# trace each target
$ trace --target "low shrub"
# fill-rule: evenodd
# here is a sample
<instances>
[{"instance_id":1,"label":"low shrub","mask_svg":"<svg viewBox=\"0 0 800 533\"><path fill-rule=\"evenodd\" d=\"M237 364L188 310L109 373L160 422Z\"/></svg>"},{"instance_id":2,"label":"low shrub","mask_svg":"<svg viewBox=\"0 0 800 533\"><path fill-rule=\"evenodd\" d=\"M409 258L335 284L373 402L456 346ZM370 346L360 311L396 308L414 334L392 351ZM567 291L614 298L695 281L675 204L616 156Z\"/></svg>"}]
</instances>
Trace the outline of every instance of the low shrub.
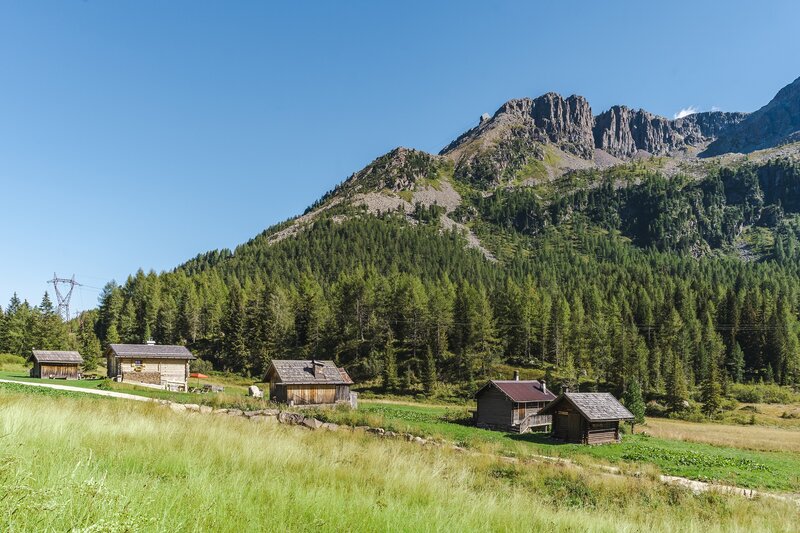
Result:
<instances>
[{"instance_id":1,"label":"low shrub","mask_svg":"<svg viewBox=\"0 0 800 533\"><path fill-rule=\"evenodd\" d=\"M800 402L800 394L794 392L791 388L773 384L733 384L730 389L732 396L741 403L759 403L782 404L795 403Z\"/></svg>"}]
</instances>

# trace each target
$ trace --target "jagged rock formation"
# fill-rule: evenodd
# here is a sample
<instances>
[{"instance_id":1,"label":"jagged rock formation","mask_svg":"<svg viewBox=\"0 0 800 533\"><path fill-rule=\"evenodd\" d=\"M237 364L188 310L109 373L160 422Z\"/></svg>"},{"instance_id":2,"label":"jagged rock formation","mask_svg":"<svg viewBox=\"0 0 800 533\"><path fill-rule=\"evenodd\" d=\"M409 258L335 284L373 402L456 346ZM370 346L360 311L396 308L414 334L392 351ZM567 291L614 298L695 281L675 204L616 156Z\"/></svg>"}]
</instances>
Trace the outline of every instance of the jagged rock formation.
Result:
<instances>
[{"instance_id":1,"label":"jagged rock formation","mask_svg":"<svg viewBox=\"0 0 800 533\"><path fill-rule=\"evenodd\" d=\"M642 109L633 110L624 106L615 106L596 117L593 130L595 146L618 158L629 158L641 151L654 155L667 155L686 147L699 145L715 138L726 129L742 120L747 115L742 113L707 112L694 114L680 119L670 120L650 113Z\"/></svg>"},{"instance_id":2,"label":"jagged rock formation","mask_svg":"<svg viewBox=\"0 0 800 533\"><path fill-rule=\"evenodd\" d=\"M713 156L729 153L747 153L800 140L800 77L793 82L780 90L772 100L765 106L751 114L734 127L727 130L700 155L705 156Z\"/></svg>"},{"instance_id":3,"label":"jagged rock formation","mask_svg":"<svg viewBox=\"0 0 800 533\"><path fill-rule=\"evenodd\" d=\"M545 161L547 154L546 146L550 146L564 156L589 162L595 161L595 148L623 161L642 153L653 155L669 155L692 146L701 146L713 140L747 117L746 113L704 112L673 120L641 110L634 110L624 106L615 106L595 117L586 99L576 95L565 98L555 93L548 93L535 99L527 98L509 100L491 116L483 113L477 126L464 133L442 150L439 154L454 161L456 178L484 186L496 185L505 181L535 177L547 178L551 169L536 167L534 163Z\"/></svg>"},{"instance_id":4,"label":"jagged rock formation","mask_svg":"<svg viewBox=\"0 0 800 533\"><path fill-rule=\"evenodd\" d=\"M583 159L591 160L594 146L591 130L593 118L590 106L583 97L573 95L566 99L555 93L548 93L535 99L526 98L510 100L498 109L492 117L482 116L477 126L463 134L439 153L455 163L456 178L484 185L496 184L504 180L511 179L533 161L542 161L545 156L544 145L551 145L564 152Z\"/></svg>"}]
</instances>

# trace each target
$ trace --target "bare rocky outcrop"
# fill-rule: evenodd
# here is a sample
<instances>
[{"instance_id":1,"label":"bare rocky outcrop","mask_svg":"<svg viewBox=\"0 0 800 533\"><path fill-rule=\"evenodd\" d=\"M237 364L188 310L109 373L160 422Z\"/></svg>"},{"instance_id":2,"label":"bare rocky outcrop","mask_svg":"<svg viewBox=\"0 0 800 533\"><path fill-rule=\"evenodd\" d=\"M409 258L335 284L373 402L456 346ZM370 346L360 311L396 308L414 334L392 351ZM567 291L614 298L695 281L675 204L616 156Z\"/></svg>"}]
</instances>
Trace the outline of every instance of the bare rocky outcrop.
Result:
<instances>
[{"instance_id":1,"label":"bare rocky outcrop","mask_svg":"<svg viewBox=\"0 0 800 533\"><path fill-rule=\"evenodd\" d=\"M712 140L745 117L745 113L708 112L692 114L682 118L673 120L658 116L641 109L634 110L624 106L615 106L596 117L593 132L596 147L618 158L630 159L642 151L652 155L670 155L675 151L702 144Z\"/></svg>"},{"instance_id":2,"label":"bare rocky outcrop","mask_svg":"<svg viewBox=\"0 0 800 533\"><path fill-rule=\"evenodd\" d=\"M748 153L800 140L800 77L780 90L770 102L721 134L718 139L709 145L708 149L701 154L702 157L714 156L730 153Z\"/></svg>"}]
</instances>

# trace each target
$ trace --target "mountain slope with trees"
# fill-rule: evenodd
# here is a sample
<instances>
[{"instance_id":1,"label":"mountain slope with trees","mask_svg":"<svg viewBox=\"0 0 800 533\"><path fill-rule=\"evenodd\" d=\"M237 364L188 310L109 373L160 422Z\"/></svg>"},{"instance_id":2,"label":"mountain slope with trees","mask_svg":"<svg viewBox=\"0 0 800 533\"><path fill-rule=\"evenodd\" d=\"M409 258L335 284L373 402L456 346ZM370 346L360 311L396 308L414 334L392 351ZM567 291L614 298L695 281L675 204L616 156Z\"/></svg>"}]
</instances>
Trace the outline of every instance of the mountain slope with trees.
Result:
<instances>
[{"instance_id":1,"label":"mountain slope with trees","mask_svg":"<svg viewBox=\"0 0 800 533\"><path fill-rule=\"evenodd\" d=\"M800 165L795 144L749 159L693 159L691 172L681 172L686 154L747 120L744 114L706 115L682 122L631 114L624 108L628 129L646 123L661 129L600 135L607 147L619 144L613 164L598 155L597 123L584 99L549 94L542 99L511 101L436 156L402 148L384 155L325 195L302 216L277 225L235 249L203 253L168 273L137 272L120 285L109 282L101 295L99 308L81 317L99 343L155 341L186 344L216 368L261 377L272 358L326 357L346 366L356 380L380 383L389 391L468 393L476 381L495 375L505 364L535 368L560 384L623 391L635 382L646 396L662 395L679 407L694 389L716 399L715 383L762 381L787 385L800 383ZM23 354L31 345L18 341L19 324L26 312L14 301L0 321L0 350ZM661 155L643 154L638 144L657 148ZM668 144L657 144L657 131L669 132Z\"/></svg>"}]
</instances>

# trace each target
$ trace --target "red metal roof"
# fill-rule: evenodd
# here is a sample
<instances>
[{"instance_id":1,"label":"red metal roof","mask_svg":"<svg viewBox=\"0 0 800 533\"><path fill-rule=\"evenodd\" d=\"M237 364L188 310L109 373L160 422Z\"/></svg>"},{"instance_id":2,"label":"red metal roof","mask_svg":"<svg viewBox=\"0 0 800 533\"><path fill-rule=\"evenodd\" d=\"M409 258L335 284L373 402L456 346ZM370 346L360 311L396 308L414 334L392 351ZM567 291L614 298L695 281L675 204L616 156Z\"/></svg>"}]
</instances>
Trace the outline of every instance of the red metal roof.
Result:
<instances>
[{"instance_id":1,"label":"red metal roof","mask_svg":"<svg viewBox=\"0 0 800 533\"><path fill-rule=\"evenodd\" d=\"M494 380L487 385L494 385L514 402L526 402L551 401L557 397L547 389L546 393L542 391L542 384L538 380L522 381L510 380L506 381Z\"/></svg>"}]
</instances>

